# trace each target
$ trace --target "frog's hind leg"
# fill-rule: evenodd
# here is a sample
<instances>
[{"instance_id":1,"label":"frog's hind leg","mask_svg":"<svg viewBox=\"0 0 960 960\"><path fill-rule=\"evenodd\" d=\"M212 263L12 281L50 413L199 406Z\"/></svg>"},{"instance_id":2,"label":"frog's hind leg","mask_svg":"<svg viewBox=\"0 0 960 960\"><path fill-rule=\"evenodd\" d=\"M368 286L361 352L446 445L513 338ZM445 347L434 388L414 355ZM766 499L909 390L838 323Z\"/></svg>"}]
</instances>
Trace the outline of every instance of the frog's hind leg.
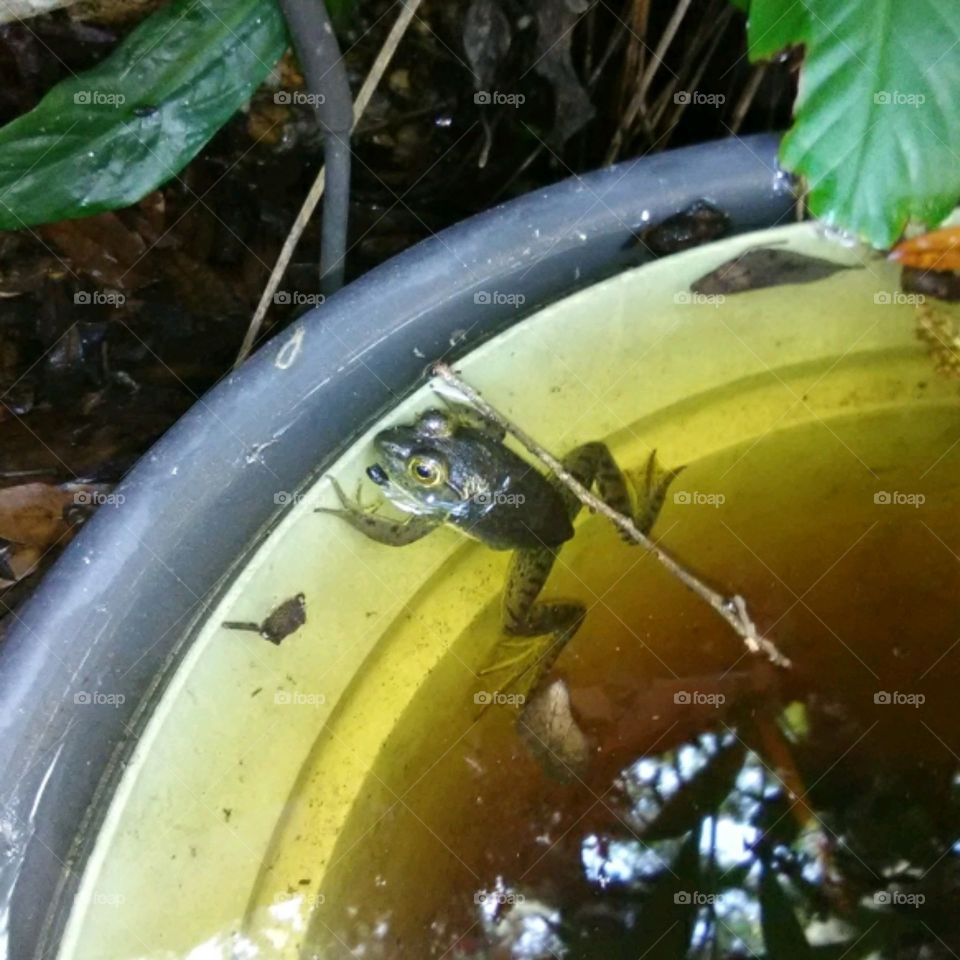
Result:
<instances>
[{"instance_id":1,"label":"frog's hind leg","mask_svg":"<svg viewBox=\"0 0 960 960\"><path fill-rule=\"evenodd\" d=\"M483 675L511 669L512 673L506 686L512 691L526 693L534 687L581 625L587 609L581 604L572 602L540 603L536 601L552 569L558 552L557 548L544 547L516 551L512 557L503 597L502 612L503 627L509 638L498 643L497 651L504 655L495 663L481 671Z\"/></svg>"},{"instance_id":2,"label":"frog's hind leg","mask_svg":"<svg viewBox=\"0 0 960 960\"><path fill-rule=\"evenodd\" d=\"M542 603L536 602L555 563L559 547L545 547L517 551L513 555L503 596L503 627L509 638L497 646L503 658L481 673L490 673L513 668L509 686L525 694L534 688L581 626L587 610L583 604L570 602ZM657 465L655 450L650 456L641 478L623 473L605 444L593 441L576 448L563 459L563 466L586 487L596 486L599 495L610 507L632 518L645 535L652 528L663 504L668 487L680 470L665 471ZM555 481L571 520L582 510L582 503L568 487Z\"/></svg>"},{"instance_id":3,"label":"frog's hind leg","mask_svg":"<svg viewBox=\"0 0 960 960\"><path fill-rule=\"evenodd\" d=\"M595 484L600 498L613 509L631 518L644 535L648 535L660 514L669 486L684 467L666 470L659 465L655 449L650 455L643 470L639 473L622 471L605 443L593 442L575 448L563 461L565 468L588 488ZM566 502L572 519L581 509L580 502L569 488L563 486L559 489Z\"/></svg>"}]
</instances>

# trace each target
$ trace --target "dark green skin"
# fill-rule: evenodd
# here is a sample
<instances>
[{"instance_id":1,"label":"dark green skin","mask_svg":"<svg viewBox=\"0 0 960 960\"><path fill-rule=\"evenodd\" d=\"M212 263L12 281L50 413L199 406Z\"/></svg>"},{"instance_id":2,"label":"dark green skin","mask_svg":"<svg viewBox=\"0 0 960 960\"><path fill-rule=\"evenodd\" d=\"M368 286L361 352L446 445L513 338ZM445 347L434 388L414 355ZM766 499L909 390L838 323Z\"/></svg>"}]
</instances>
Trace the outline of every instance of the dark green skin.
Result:
<instances>
[{"instance_id":1,"label":"dark green skin","mask_svg":"<svg viewBox=\"0 0 960 960\"><path fill-rule=\"evenodd\" d=\"M390 427L373 438L379 460L367 472L394 505L411 515L406 521L397 521L369 512L347 498L335 483L342 509L333 511L370 539L398 547L415 541L445 523L494 549L514 551L503 596L503 628L510 637L547 637L546 642L502 642L516 651L482 672L487 673L518 666L508 684L523 694L534 687L581 625L587 608L578 602L550 603L537 601L562 545L574 535L573 521L583 505L565 485L543 475L504 444L504 434L464 408L447 411L427 410L413 424ZM605 444L588 442L564 457L564 467L587 487L595 485L601 498L616 510L630 516L645 535L652 528L672 479L681 471L659 471L652 453L640 484L633 484L617 465ZM417 466L436 467L428 482L417 474Z\"/></svg>"}]
</instances>

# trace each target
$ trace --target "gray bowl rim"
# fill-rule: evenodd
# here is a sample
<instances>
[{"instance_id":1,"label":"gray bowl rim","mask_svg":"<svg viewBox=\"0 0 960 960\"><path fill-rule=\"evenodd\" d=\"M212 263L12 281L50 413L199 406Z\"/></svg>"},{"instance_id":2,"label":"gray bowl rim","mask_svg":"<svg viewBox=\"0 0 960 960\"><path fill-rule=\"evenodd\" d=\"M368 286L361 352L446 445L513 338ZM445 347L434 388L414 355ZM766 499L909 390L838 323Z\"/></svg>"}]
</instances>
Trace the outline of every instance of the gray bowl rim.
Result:
<instances>
[{"instance_id":1,"label":"gray bowl rim","mask_svg":"<svg viewBox=\"0 0 960 960\"><path fill-rule=\"evenodd\" d=\"M123 505L101 507L15 618L0 652L0 834L0 905L6 912L8 958L55 957L83 867L114 788L149 715L212 605L285 510L275 495L305 488L368 426L421 383L434 360L454 361L543 306L644 260L634 240L637 231L705 198L729 214L734 235L786 222L795 208L791 182L777 166L778 136L760 135L713 142L652 155L570 179L512 200L436 234L363 276L295 321L207 394L142 458L117 489ZM95 703L121 694L122 703Z\"/></svg>"}]
</instances>

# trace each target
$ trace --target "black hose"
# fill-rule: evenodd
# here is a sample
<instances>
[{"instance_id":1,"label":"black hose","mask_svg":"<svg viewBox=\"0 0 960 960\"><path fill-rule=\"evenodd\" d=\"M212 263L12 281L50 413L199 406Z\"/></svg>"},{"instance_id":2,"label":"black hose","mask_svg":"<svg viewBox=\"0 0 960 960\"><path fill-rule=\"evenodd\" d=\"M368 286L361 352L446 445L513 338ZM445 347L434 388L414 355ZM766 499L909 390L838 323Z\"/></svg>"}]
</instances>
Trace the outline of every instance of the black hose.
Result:
<instances>
[{"instance_id":1,"label":"black hose","mask_svg":"<svg viewBox=\"0 0 960 960\"><path fill-rule=\"evenodd\" d=\"M324 296L333 293L343 285L348 223L351 155L350 138L353 122L353 103L344 62L325 4L320 0L279 0L307 86L324 142L325 181L321 233L320 288Z\"/></svg>"}]
</instances>

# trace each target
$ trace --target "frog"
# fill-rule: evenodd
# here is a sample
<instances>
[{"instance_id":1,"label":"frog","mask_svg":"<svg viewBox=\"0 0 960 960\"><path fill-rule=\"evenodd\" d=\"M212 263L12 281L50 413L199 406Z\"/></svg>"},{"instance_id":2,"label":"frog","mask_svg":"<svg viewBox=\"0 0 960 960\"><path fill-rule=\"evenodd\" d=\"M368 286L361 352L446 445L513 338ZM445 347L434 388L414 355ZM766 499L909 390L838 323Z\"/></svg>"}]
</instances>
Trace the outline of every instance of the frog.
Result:
<instances>
[{"instance_id":1,"label":"frog","mask_svg":"<svg viewBox=\"0 0 960 960\"><path fill-rule=\"evenodd\" d=\"M534 690L583 623L588 608L579 601L544 601L539 599L563 545L574 537L574 523L583 505L570 488L551 475L541 472L506 444L506 432L471 409L452 405L445 409L430 408L419 414L413 422L380 430L372 439L378 460L366 469L367 476L406 518L396 520L349 497L332 477L339 508L320 507L318 511L337 515L370 540L396 547L414 543L444 525L496 551L512 551L501 602L501 623L504 636L497 646L494 660L480 674L512 672L502 688L523 695ZM662 469L653 449L639 477L619 467L606 442L592 441L578 445L560 460L566 470L615 510L629 516L644 535L649 535L660 513L670 485L683 468Z\"/></svg>"}]
</instances>

